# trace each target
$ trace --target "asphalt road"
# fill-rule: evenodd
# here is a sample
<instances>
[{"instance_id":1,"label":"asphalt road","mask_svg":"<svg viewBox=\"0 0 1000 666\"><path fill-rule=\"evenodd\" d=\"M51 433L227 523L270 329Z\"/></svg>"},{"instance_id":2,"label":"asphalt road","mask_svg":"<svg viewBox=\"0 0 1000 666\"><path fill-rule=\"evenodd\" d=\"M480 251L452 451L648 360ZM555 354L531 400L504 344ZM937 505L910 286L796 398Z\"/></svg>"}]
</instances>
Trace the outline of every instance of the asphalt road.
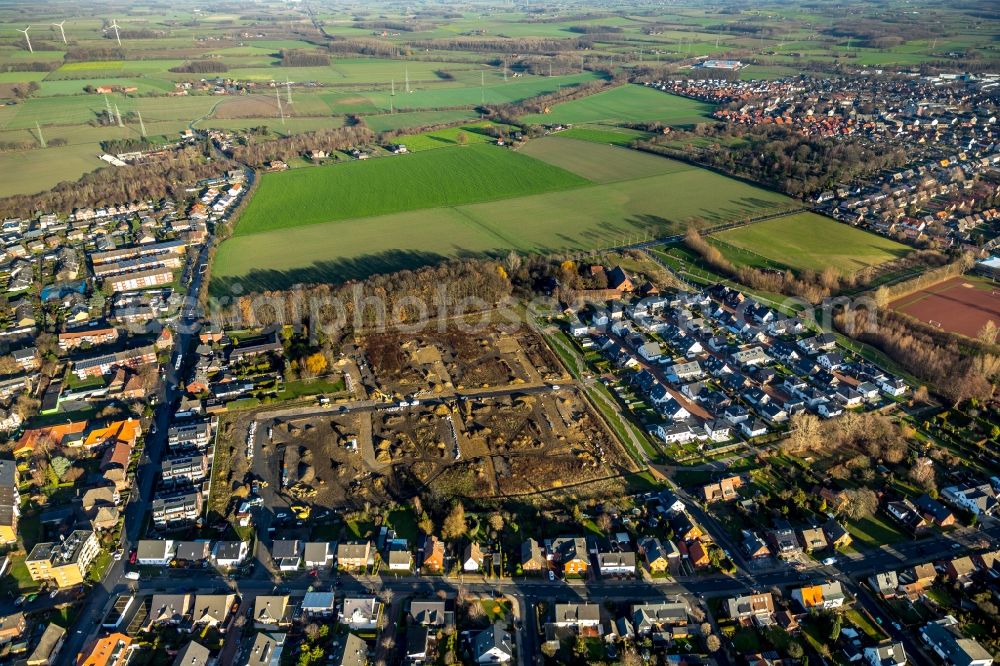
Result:
<instances>
[{"instance_id":1,"label":"asphalt road","mask_svg":"<svg viewBox=\"0 0 1000 666\"><path fill-rule=\"evenodd\" d=\"M145 518L149 511L163 453L166 447L166 438L174 402L182 396L176 387L179 379L172 363L165 370L165 392L154 413L155 434L151 427L144 435L145 448L139 463L132 490L125 512L122 547L126 554L121 560L113 560L102 581L91 589L60 653L60 663L75 663L76 656L99 629L99 621L107 611L114 594L126 589L131 581L125 579L127 555L137 544ZM197 339L195 326L191 325L192 306L186 305L182 308L175 337L175 354L182 353L187 357ZM196 303L203 284L203 275L196 268L207 259L209 246L204 246L191 268L192 277L187 294L189 303Z\"/></svg>"}]
</instances>

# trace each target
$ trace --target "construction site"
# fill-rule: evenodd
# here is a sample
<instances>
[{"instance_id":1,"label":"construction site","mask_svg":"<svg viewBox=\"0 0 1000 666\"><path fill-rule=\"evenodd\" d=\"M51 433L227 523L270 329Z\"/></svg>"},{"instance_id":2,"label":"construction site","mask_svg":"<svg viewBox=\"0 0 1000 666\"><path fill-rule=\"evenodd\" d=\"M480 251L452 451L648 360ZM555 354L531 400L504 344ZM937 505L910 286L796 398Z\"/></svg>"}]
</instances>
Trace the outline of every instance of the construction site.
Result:
<instances>
[{"instance_id":1,"label":"construction site","mask_svg":"<svg viewBox=\"0 0 1000 666\"><path fill-rule=\"evenodd\" d=\"M391 499L404 500L421 492L484 499L522 497L615 476L629 470L632 461L539 336L528 329L514 334L497 332L370 336L346 352L340 363L351 397L292 410L259 411L241 414L235 421L231 437L245 437L248 446L236 446L231 468L233 479L243 479L276 511L289 509L293 516L308 517L314 508L350 509Z\"/></svg>"}]
</instances>

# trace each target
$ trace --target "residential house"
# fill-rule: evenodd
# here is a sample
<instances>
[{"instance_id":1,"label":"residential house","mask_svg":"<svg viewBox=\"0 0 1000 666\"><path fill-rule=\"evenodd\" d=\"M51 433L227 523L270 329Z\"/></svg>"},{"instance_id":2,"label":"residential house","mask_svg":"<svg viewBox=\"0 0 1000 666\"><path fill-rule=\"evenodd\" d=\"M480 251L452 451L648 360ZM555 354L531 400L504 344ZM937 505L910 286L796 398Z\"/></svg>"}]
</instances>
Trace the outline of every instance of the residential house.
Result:
<instances>
[{"instance_id":1,"label":"residential house","mask_svg":"<svg viewBox=\"0 0 1000 666\"><path fill-rule=\"evenodd\" d=\"M37 582L50 581L60 588L70 587L83 583L90 565L101 550L95 534L92 530L76 530L58 543L51 542L39 543L34 546L25 561L30 577Z\"/></svg>"},{"instance_id":2,"label":"residential house","mask_svg":"<svg viewBox=\"0 0 1000 666\"><path fill-rule=\"evenodd\" d=\"M949 527L955 524L956 520L955 516L952 511L939 501L930 497L926 493L914 500L914 504L917 508L927 520L932 522L939 527Z\"/></svg>"},{"instance_id":3,"label":"residential house","mask_svg":"<svg viewBox=\"0 0 1000 666\"><path fill-rule=\"evenodd\" d=\"M944 662L948 666L991 666L993 662L992 655L975 640L968 638L963 638L957 629L955 619L949 616L922 626L920 633L921 638Z\"/></svg>"},{"instance_id":4,"label":"residential house","mask_svg":"<svg viewBox=\"0 0 1000 666\"><path fill-rule=\"evenodd\" d=\"M335 613L335 596L333 592L327 592L307 591L302 600L300 607L303 614L311 618L318 617L332 617Z\"/></svg>"},{"instance_id":5,"label":"residential house","mask_svg":"<svg viewBox=\"0 0 1000 666\"><path fill-rule=\"evenodd\" d=\"M482 569L485 557L479 544L471 542L464 547L462 558L462 567L464 572L476 572Z\"/></svg>"},{"instance_id":6,"label":"residential house","mask_svg":"<svg viewBox=\"0 0 1000 666\"><path fill-rule=\"evenodd\" d=\"M405 540L398 539L393 542L388 553L387 560L388 570L398 572L407 572L411 570L413 565L413 559L408 544Z\"/></svg>"},{"instance_id":7,"label":"residential house","mask_svg":"<svg viewBox=\"0 0 1000 666\"><path fill-rule=\"evenodd\" d=\"M27 626L25 616L23 612L15 612L0 619L0 644L4 644L13 642L20 638L24 633Z\"/></svg>"},{"instance_id":8,"label":"residential house","mask_svg":"<svg viewBox=\"0 0 1000 666\"><path fill-rule=\"evenodd\" d=\"M57 663L57 658L65 640L66 630L58 625L50 622L46 627L32 653L27 657L26 666L47 666L50 664Z\"/></svg>"},{"instance_id":9,"label":"residential house","mask_svg":"<svg viewBox=\"0 0 1000 666\"><path fill-rule=\"evenodd\" d=\"M306 568L313 569L325 568L331 565L336 559L336 554L330 542L307 542L304 547L304 563Z\"/></svg>"},{"instance_id":10,"label":"residential house","mask_svg":"<svg viewBox=\"0 0 1000 666\"><path fill-rule=\"evenodd\" d=\"M805 610L811 610L815 608L826 609L837 608L842 606L846 598L839 581L832 581L827 583L799 588L792 591L792 598L800 604Z\"/></svg>"},{"instance_id":11,"label":"residential house","mask_svg":"<svg viewBox=\"0 0 1000 666\"><path fill-rule=\"evenodd\" d=\"M669 552L664 548L659 539L655 537L645 537L639 541L639 551L643 556L649 570L652 575L661 574L668 571L670 564Z\"/></svg>"},{"instance_id":12,"label":"residential house","mask_svg":"<svg viewBox=\"0 0 1000 666\"><path fill-rule=\"evenodd\" d=\"M144 566L168 566L175 556L175 544L173 540L156 539L158 540L139 540L136 548L137 563Z\"/></svg>"},{"instance_id":13,"label":"residential house","mask_svg":"<svg viewBox=\"0 0 1000 666\"><path fill-rule=\"evenodd\" d=\"M999 505L996 492L990 484L985 483L976 485L952 486L942 489L941 496L947 501L979 517L996 515Z\"/></svg>"},{"instance_id":14,"label":"residential house","mask_svg":"<svg viewBox=\"0 0 1000 666\"><path fill-rule=\"evenodd\" d=\"M679 512L670 517L670 523L671 527L674 531L676 538L681 541L689 541L701 538L705 534L697 524L696 525L687 512Z\"/></svg>"},{"instance_id":15,"label":"residential house","mask_svg":"<svg viewBox=\"0 0 1000 666\"><path fill-rule=\"evenodd\" d=\"M247 666L280 666L281 658L286 634L266 632L257 632L247 657Z\"/></svg>"},{"instance_id":16,"label":"residential house","mask_svg":"<svg viewBox=\"0 0 1000 666\"><path fill-rule=\"evenodd\" d=\"M513 659L514 648L511 636L501 623L495 623L491 627L476 634L473 640L472 650L474 661L478 664L485 664L508 663Z\"/></svg>"},{"instance_id":17,"label":"residential house","mask_svg":"<svg viewBox=\"0 0 1000 666\"><path fill-rule=\"evenodd\" d=\"M703 494L706 502L727 501L738 499L738 494L737 490L742 486L742 479L738 476L731 476L714 483L703 486Z\"/></svg>"},{"instance_id":18,"label":"residential house","mask_svg":"<svg viewBox=\"0 0 1000 666\"><path fill-rule=\"evenodd\" d=\"M867 647L864 650L864 657L868 666L905 666L907 662L906 654L902 642L888 642L877 646Z\"/></svg>"},{"instance_id":19,"label":"residential house","mask_svg":"<svg viewBox=\"0 0 1000 666\"><path fill-rule=\"evenodd\" d=\"M617 550L608 551L602 550L597 553L598 570L602 576L620 575L634 575L636 570L636 553L629 551L624 552Z\"/></svg>"},{"instance_id":20,"label":"residential house","mask_svg":"<svg viewBox=\"0 0 1000 666\"><path fill-rule=\"evenodd\" d=\"M521 568L524 573L539 573L548 569L548 562L541 548L536 540L532 538L529 538L521 544Z\"/></svg>"},{"instance_id":21,"label":"residential house","mask_svg":"<svg viewBox=\"0 0 1000 666\"><path fill-rule=\"evenodd\" d=\"M852 537L844 526L835 520L832 519L823 525L823 530L829 544L836 549L840 549L848 547L852 541Z\"/></svg>"},{"instance_id":22,"label":"residential house","mask_svg":"<svg viewBox=\"0 0 1000 666\"><path fill-rule=\"evenodd\" d=\"M281 627L291 626L293 609L288 595L258 595L255 600L253 615L255 627L267 630L275 630Z\"/></svg>"},{"instance_id":23,"label":"residential house","mask_svg":"<svg viewBox=\"0 0 1000 666\"><path fill-rule=\"evenodd\" d=\"M772 593L761 593L740 596L726 600L726 606L729 617L740 622L748 622L752 621L761 626L773 624L775 608Z\"/></svg>"},{"instance_id":24,"label":"residential house","mask_svg":"<svg viewBox=\"0 0 1000 666\"><path fill-rule=\"evenodd\" d=\"M899 575L899 591L909 599L914 600L923 594L924 590L928 589L934 582L937 576L937 572L934 567L933 563L926 563L917 565L906 570Z\"/></svg>"},{"instance_id":25,"label":"residential house","mask_svg":"<svg viewBox=\"0 0 1000 666\"><path fill-rule=\"evenodd\" d=\"M76 666L126 666L130 660L135 647L132 638L124 634L117 632L96 640L85 648L83 652L76 658Z\"/></svg>"},{"instance_id":26,"label":"residential house","mask_svg":"<svg viewBox=\"0 0 1000 666\"><path fill-rule=\"evenodd\" d=\"M374 597L349 597L344 599L343 608L341 614L341 621L346 624L352 629L358 631L370 631L376 629L383 605Z\"/></svg>"},{"instance_id":27,"label":"residential house","mask_svg":"<svg viewBox=\"0 0 1000 666\"><path fill-rule=\"evenodd\" d=\"M212 662L210 650L196 641L191 641L178 652L172 666L208 666Z\"/></svg>"},{"instance_id":28,"label":"residential house","mask_svg":"<svg viewBox=\"0 0 1000 666\"><path fill-rule=\"evenodd\" d=\"M409 615L411 623L426 627L440 628L454 624L454 612L448 611L446 602L442 600L413 600L410 602Z\"/></svg>"},{"instance_id":29,"label":"residential house","mask_svg":"<svg viewBox=\"0 0 1000 666\"><path fill-rule=\"evenodd\" d=\"M632 605L632 625L636 634L640 636L646 636L650 634L662 631L670 627L685 626L688 622L688 608L685 602L667 602L661 603L645 602L641 604Z\"/></svg>"},{"instance_id":30,"label":"residential house","mask_svg":"<svg viewBox=\"0 0 1000 666\"><path fill-rule=\"evenodd\" d=\"M180 563L185 563L192 566L201 566L202 562L209 559L211 555L211 542L207 540L198 540L196 541L179 541L175 542L174 560Z\"/></svg>"},{"instance_id":31,"label":"residential house","mask_svg":"<svg viewBox=\"0 0 1000 666\"><path fill-rule=\"evenodd\" d=\"M146 626L147 630L152 627L164 625L180 625L189 615L193 599L191 594L154 594L151 598L150 606Z\"/></svg>"},{"instance_id":32,"label":"residential house","mask_svg":"<svg viewBox=\"0 0 1000 666\"><path fill-rule=\"evenodd\" d=\"M870 577L869 581L873 589L886 598L890 598L895 596L899 587L899 579L896 572L892 570L878 573Z\"/></svg>"},{"instance_id":33,"label":"residential house","mask_svg":"<svg viewBox=\"0 0 1000 666\"><path fill-rule=\"evenodd\" d=\"M800 538L803 548L806 552L811 552L824 549L828 547L828 543L824 531L820 528L805 528L800 530Z\"/></svg>"},{"instance_id":34,"label":"residential house","mask_svg":"<svg viewBox=\"0 0 1000 666\"><path fill-rule=\"evenodd\" d=\"M560 537L552 541L552 555L555 562L560 565L565 575L583 576L587 573L589 566L589 558L585 539L581 537Z\"/></svg>"},{"instance_id":35,"label":"residential house","mask_svg":"<svg viewBox=\"0 0 1000 666\"><path fill-rule=\"evenodd\" d=\"M219 541L215 543L212 552L212 560L217 567L224 569L230 569L241 565L246 560L249 555L249 544L245 541Z\"/></svg>"},{"instance_id":36,"label":"residential house","mask_svg":"<svg viewBox=\"0 0 1000 666\"><path fill-rule=\"evenodd\" d=\"M0 544L12 544L17 542L18 536L18 524L20 512L19 475L15 460L0 459Z\"/></svg>"},{"instance_id":37,"label":"residential house","mask_svg":"<svg viewBox=\"0 0 1000 666\"><path fill-rule=\"evenodd\" d=\"M690 564L696 568L703 568L708 567L711 563L711 559L708 552L708 545L700 540L696 540L689 544L685 544Z\"/></svg>"},{"instance_id":38,"label":"residential house","mask_svg":"<svg viewBox=\"0 0 1000 666\"><path fill-rule=\"evenodd\" d=\"M444 543L435 536L429 535L425 537L423 552L423 559L422 566L424 570L433 573L439 573L443 572L445 551Z\"/></svg>"},{"instance_id":39,"label":"residential house","mask_svg":"<svg viewBox=\"0 0 1000 666\"><path fill-rule=\"evenodd\" d=\"M366 666L368 663L368 648L365 641L353 633L348 633L341 648L332 652L328 658L332 659L332 666Z\"/></svg>"},{"instance_id":40,"label":"residential house","mask_svg":"<svg viewBox=\"0 0 1000 666\"><path fill-rule=\"evenodd\" d=\"M555 603L554 608L554 617L553 624L558 627L573 627L582 633L587 632L599 631L600 623L600 606L592 603Z\"/></svg>"},{"instance_id":41,"label":"residential house","mask_svg":"<svg viewBox=\"0 0 1000 666\"><path fill-rule=\"evenodd\" d=\"M236 599L235 594L198 594L194 598L190 611L192 627L215 627L223 631L231 610Z\"/></svg>"},{"instance_id":42,"label":"residential house","mask_svg":"<svg viewBox=\"0 0 1000 666\"><path fill-rule=\"evenodd\" d=\"M358 542L347 542L338 544L336 556L338 568L349 570L363 570L368 566L373 556L372 542L368 541Z\"/></svg>"},{"instance_id":43,"label":"residential house","mask_svg":"<svg viewBox=\"0 0 1000 666\"><path fill-rule=\"evenodd\" d=\"M272 559L279 570L285 572L292 572L298 570L302 564L302 559L304 544L298 540L275 540L272 544L271 553Z\"/></svg>"},{"instance_id":44,"label":"residential house","mask_svg":"<svg viewBox=\"0 0 1000 666\"><path fill-rule=\"evenodd\" d=\"M976 566L970 556L963 556L949 560L945 564L945 575L950 581L964 585L969 585L972 581L972 577L976 570Z\"/></svg>"}]
</instances>

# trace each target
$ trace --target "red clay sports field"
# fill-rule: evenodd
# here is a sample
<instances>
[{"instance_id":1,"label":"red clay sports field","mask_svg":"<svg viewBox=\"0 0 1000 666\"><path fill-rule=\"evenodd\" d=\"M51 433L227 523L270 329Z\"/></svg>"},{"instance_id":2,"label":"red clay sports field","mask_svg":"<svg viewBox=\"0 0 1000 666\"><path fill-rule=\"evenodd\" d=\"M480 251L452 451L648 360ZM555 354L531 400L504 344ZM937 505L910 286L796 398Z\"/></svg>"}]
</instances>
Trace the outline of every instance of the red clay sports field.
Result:
<instances>
[{"instance_id":1,"label":"red clay sports field","mask_svg":"<svg viewBox=\"0 0 1000 666\"><path fill-rule=\"evenodd\" d=\"M890 303L892 309L944 330L975 338L990 319L1000 326L1000 285L978 278L962 276L955 277L900 298Z\"/></svg>"}]
</instances>

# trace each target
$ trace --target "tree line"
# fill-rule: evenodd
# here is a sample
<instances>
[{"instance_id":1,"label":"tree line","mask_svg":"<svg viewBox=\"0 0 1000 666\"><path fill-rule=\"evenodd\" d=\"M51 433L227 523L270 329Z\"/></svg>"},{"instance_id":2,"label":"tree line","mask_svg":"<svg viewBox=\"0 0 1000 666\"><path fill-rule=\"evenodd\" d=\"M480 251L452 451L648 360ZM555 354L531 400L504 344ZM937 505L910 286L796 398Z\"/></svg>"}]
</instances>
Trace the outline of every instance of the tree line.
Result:
<instances>
[{"instance_id":1,"label":"tree line","mask_svg":"<svg viewBox=\"0 0 1000 666\"><path fill-rule=\"evenodd\" d=\"M329 66L330 62L330 55L297 49L280 50L281 65L285 67L318 67Z\"/></svg>"},{"instance_id":2,"label":"tree line","mask_svg":"<svg viewBox=\"0 0 1000 666\"><path fill-rule=\"evenodd\" d=\"M973 398L984 400L993 396L995 382L1000 374L1000 354L995 346L973 341L963 340L961 345L957 336L926 325L886 308L875 308L874 317L867 311L840 312L833 319L834 326L855 338L878 348L916 377L933 385L941 395L956 405Z\"/></svg>"},{"instance_id":3,"label":"tree line","mask_svg":"<svg viewBox=\"0 0 1000 666\"><path fill-rule=\"evenodd\" d=\"M234 146L229 155L236 161L248 164L253 167L258 168L269 162L276 160L288 161L310 150L321 150L330 151L341 150L370 143L375 137L375 133L362 123L335 128L325 129L313 132L292 135L269 141Z\"/></svg>"},{"instance_id":4,"label":"tree line","mask_svg":"<svg viewBox=\"0 0 1000 666\"><path fill-rule=\"evenodd\" d=\"M862 144L860 140L800 136L793 128L773 125L744 126L724 123L700 124L690 131L675 131L668 135L637 142L638 147L673 158L705 165L742 177L751 179L795 197L807 197L844 182L887 169L894 169L906 164L906 153L900 148L877 151ZM704 145L706 138L715 140Z\"/></svg>"},{"instance_id":5,"label":"tree line","mask_svg":"<svg viewBox=\"0 0 1000 666\"><path fill-rule=\"evenodd\" d=\"M181 65L169 69L170 72L177 73L222 73L228 71L228 66L223 62L219 60L207 59L209 60L200 60L188 61Z\"/></svg>"},{"instance_id":6,"label":"tree line","mask_svg":"<svg viewBox=\"0 0 1000 666\"><path fill-rule=\"evenodd\" d=\"M81 207L109 205L142 200L159 200L165 197L180 199L185 196L184 187L202 179L216 176L222 171L236 166L225 159L206 160L206 146L193 146L168 153L152 161L121 168L106 167L86 174L77 181L63 181L50 190L32 195L20 194L0 199L0 217L24 216L33 211L42 212L55 211L68 212Z\"/></svg>"},{"instance_id":7,"label":"tree line","mask_svg":"<svg viewBox=\"0 0 1000 666\"><path fill-rule=\"evenodd\" d=\"M342 336L359 324L363 327L384 323L391 325L411 324L427 316L434 316L440 307L450 315L470 299L478 299L487 308L493 308L512 294L512 284L504 267L499 263L489 260L451 260L435 266L372 276L364 280L338 284L317 284L290 291L270 291L242 296L218 313L225 322L254 326L264 326L274 323L299 321L306 314L314 335ZM335 331L326 329L336 321L342 321L344 327ZM381 309L392 321L381 318Z\"/></svg>"}]
</instances>

